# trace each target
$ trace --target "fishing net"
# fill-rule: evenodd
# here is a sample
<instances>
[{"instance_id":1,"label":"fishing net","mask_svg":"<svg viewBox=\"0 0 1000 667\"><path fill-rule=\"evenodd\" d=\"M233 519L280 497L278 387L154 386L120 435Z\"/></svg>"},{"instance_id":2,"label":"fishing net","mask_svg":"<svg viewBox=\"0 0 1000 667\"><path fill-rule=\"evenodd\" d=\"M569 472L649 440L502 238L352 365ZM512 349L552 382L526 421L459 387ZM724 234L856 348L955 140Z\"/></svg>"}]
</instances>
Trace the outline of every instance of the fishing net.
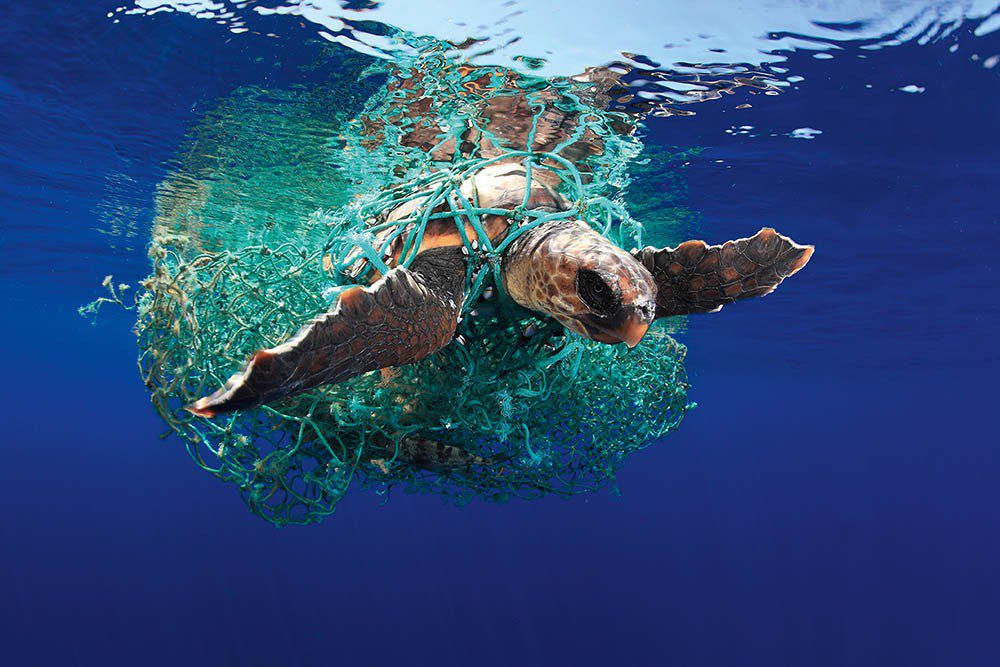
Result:
<instances>
[{"instance_id":1,"label":"fishing net","mask_svg":"<svg viewBox=\"0 0 1000 667\"><path fill-rule=\"evenodd\" d=\"M358 122L339 121L341 132L328 148L336 156L328 181L346 184L329 208L303 216L291 215L265 233L252 228L241 245L228 247L213 240L209 189L220 187L217 174L209 186L179 179L166 183L151 246L152 271L137 301L140 370L154 406L200 467L239 488L251 511L278 525L314 523L331 514L350 486L438 494L460 504L475 498L497 501L551 494L567 496L611 486L626 457L676 428L688 408L682 347L657 325L635 350L587 341L516 306L503 292L499 272L502 251L525 230L555 219L577 217L626 248L641 244L642 230L614 197L627 180L622 165L637 152L635 140L611 131L616 119L594 105L587 82L543 82L497 69L485 72L492 84L470 88L470 80L483 81L483 68L464 71L425 53L418 67L390 71L397 82L418 74L422 95L434 98L439 133L433 147L406 145L414 115L397 115L400 86L384 85L373 95ZM409 265L429 220L453 219L469 256L466 300L455 340L440 352L415 364L322 387L260 408L208 419L193 416L182 407L215 390L255 351L280 344L314 316L329 309L342 289L358 280L350 270L362 256L372 269L384 272L386 245L397 237L406 239L399 264ZM573 205L566 211L485 208L458 190L463 180L499 160L522 163L529 179L542 167L560 175L560 193ZM478 121L469 104L513 89L535 110L524 148L504 148L489 156L475 150L442 158L438 148ZM535 139L552 104L576 109L574 129L547 145ZM508 216L511 231L495 244L482 229L481 215ZM586 136L602 138L602 152L584 162L567 158ZM412 214L388 223L384 214L407 202L417 202ZM372 118L382 121L373 141Z\"/></svg>"}]
</instances>

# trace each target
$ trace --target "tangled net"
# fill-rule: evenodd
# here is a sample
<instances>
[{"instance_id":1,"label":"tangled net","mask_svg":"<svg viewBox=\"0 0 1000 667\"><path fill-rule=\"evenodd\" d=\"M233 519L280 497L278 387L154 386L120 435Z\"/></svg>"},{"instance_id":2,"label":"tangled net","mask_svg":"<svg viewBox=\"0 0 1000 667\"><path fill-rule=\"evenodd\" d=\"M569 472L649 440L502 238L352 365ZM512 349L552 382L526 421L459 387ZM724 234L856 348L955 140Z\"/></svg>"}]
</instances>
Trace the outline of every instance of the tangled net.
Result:
<instances>
[{"instance_id":1,"label":"tangled net","mask_svg":"<svg viewBox=\"0 0 1000 667\"><path fill-rule=\"evenodd\" d=\"M192 242L190 235L161 225L149 250L153 268L138 302L139 367L155 408L200 467L239 488L251 511L278 525L315 523L332 513L352 483L386 494L392 489L439 494L461 505L475 498L497 501L553 494L567 496L611 486L625 457L677 428L687 408L684 348L656 326L634 351L584 340L520 308L502 293L498 261L505 248L524 231L551 220L571 216L585 221L620 244L639 245L642 229L606 194L610 177L596 170L585 179L557 145L552 151L509 151L498 157L465 157L430 172L417 168L404 183L386 187L340 208L302 220L282 239L211 251ZM361 255L376 269L385 272L384 251L395 236L408 234L400 265L409 265L428 220L454 219L469 256L466 300L456 340L431 358L387 373L372 373L335 385L321 387L261 408L207 420L193 416L182 407L219 387L255 350L279 345L314 315L327 310L351 280L348 269ZM522 161L528 174L544 162L562 178L561 193L574 204L568 211L490 210L461 196L458 186L464 178L501 159ZM491 243L478 218L486 213L510 217L511 231L497 244ZM412 214L399 221L381 222L383 214L408 201L420 201ZM602 121L601 115L590 110L590 120L580 125L580 134ZM476 236L463 234L467 222Z\"/></svg>"}]
</instances>

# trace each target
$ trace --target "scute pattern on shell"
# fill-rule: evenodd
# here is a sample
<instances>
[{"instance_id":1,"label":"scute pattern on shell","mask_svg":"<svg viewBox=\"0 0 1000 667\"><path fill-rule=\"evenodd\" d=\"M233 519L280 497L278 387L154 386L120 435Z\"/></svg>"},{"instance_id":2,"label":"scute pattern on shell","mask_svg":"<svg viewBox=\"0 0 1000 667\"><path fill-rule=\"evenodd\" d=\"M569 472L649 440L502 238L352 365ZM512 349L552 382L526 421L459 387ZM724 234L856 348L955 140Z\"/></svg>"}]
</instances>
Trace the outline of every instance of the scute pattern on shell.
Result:
<instances>
[{"instance_id":1,"label":"scute pattern on shell","mask_svg":"<svg viewBox=\"0 0 1000 667\"><path fill-rule=\"evenodd\" d=\"M524 165L517 160L492 164L474 173L461 183L460 192L468 202L478 202L480 207L512 210L522 205L527 177ZM439 247L458 247L464 244L458 225L462 225L467 238L476 238L476 232L464 215L428 220L418 253ZM548 168L534 166L530 194L526 209L543 208L565 211L571 204L556 191L561 179ZM408 201L385 214L382 218L370 222L389 222L402 221L419 214L427 199L423 196ZM497 242L503 239L510 228L510 218L499 215L483 215L481 221L491 241ZM400 264L402 251L417 226L410 223L406 231L392 240L385 254L386 265L391 268ZM373 282L380 277L379 273L371 270L368 262L359 251L354 251L355 263L348 273L357 279L364 277ZM394 231L394 227L388 227L375 236L375 247L383 245ZM433 213L441 213L449 209L449 203L445 202L434 209Z\"/></svg>"}]
</instances>

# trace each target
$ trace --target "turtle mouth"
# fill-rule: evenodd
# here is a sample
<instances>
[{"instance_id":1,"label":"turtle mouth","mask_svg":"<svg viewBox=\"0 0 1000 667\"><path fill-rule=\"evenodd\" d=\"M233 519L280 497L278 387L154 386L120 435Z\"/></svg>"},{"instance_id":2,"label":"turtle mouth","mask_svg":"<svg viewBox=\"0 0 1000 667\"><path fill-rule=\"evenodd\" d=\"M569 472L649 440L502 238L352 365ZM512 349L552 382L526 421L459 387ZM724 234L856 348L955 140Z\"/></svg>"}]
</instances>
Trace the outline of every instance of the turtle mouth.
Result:
<instances>
[{"instance_id":1,"label":"turtle mouth","mask_svg":"<svg viewBox=\"0 0 1000 667\"><path fill-rule=\"evenodd\" d=\"M642 339L646 333L649 327L649 323L641 321L637 319L626 321L626 324L614 334L630 348L634 348Z\"/></svg>"},{"instance_id":2,"label":"turtle mouth","mask_svg":"<svg viewBox=\"0 0 1000 667\"><path fill-rule=\"evenodd\" d=\"M629 348L634 348L643 338L653 320L652 309L642 305L638 306L623 308L619 315L612 319L592 318L583 323L587 333L588 337L596 341L609 344L625 343Z\"/></svg>"},{"instance_id":3,"label":"turtle mouth","mask_svg":"<svg viewBox=\"0 0 1000 667\"><path fill-rule=\"evenodd\" d=\"M649 324L634 322L630 322L625 326L617 330L592 330L588 332L591 338L596 341L613 345L624 343L630 348L636 347L644 336L648 329Z\"/></svg>"}]
</instances>

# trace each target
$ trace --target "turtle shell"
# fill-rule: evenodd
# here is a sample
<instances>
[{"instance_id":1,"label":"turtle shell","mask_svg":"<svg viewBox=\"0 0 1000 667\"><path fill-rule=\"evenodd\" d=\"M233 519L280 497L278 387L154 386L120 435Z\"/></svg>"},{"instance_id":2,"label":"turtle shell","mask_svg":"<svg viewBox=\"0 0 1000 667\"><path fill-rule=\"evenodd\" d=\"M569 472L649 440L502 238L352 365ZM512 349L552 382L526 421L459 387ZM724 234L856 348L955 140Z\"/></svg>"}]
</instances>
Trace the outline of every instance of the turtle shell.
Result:
<instances>
[{"instance_id":1,"label":"turtle shell","mask_svg":"<svg viewBox=\"0 0 1000 667\"><path fill-rule=\"evenodd\" d=\"M526 181L526 168L518 161L506 161L487 166L466 178L461 184L460 192L467 202L477 202L480 208L503 209L513 210L523 204ZM411 257L433 248L465 245L458 225L463 224L465 237L472 241L479 237L465 214L429 220L416 253L409 251ZM527 205L527 209L546 208L565 211L571 204L556 191L560 180L558 174L547 168L535 166L532 171L531 193ZM357 282L373 283L382 275L358 249L354 249L348 259L351 263L347 272L348 276ZM410 200L370 221L370 225L404 221L421 211L430 194ZM383 260L390 269L401 264L401 256L409 238L418 228L417 222L399 222L407 225L406 230L390 241L383 255ZM502 215L486 214L480 217L480 223L492 242L500 242L510 230L510 218ZM373 246L382 248L398 227L388 226L377 232ZM445 212L452 209L452 203L445 201L438 205L431 213ZM454 209L461 209L461 203L454 201Z\"/></svg>"}]
</instances>

